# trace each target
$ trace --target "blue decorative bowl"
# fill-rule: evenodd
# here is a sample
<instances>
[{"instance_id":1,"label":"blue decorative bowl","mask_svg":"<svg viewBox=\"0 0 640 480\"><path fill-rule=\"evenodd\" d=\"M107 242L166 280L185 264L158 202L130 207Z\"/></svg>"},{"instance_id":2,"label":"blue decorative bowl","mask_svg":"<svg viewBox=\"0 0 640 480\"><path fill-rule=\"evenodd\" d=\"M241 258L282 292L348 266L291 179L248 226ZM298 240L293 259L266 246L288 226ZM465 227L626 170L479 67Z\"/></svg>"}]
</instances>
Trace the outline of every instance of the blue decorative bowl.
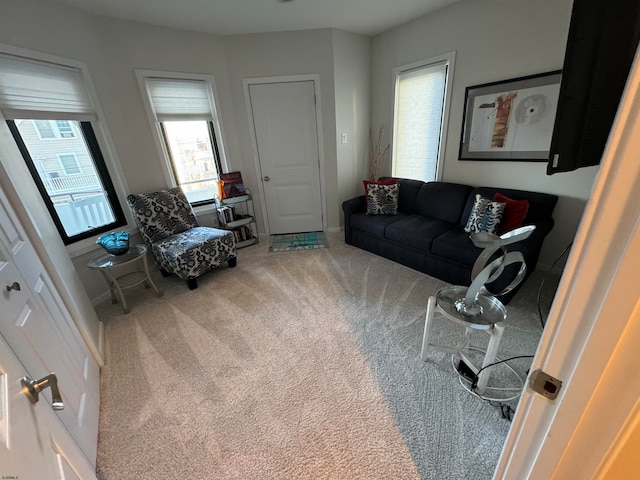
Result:
<instances>
[{"instance_id":1,"label":"blue decorative bowl","mask_svg":"<svg viewBox=\"0 0 640 480\"><path fill-rule=\"evenodd\" d=\"M129 249L129 233L124 231L114 232L100 236L95 242L109 253L113 255L124 255Z\"/></svg>"}]
</instances>

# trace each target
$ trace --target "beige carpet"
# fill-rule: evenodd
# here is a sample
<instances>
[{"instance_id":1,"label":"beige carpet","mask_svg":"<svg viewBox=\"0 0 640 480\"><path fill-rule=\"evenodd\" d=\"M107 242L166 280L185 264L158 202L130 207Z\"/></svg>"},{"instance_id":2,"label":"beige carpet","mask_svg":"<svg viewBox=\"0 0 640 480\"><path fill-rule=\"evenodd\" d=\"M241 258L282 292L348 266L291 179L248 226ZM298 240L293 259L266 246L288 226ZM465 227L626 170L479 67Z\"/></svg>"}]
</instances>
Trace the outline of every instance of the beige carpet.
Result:
<instances>
[{"instance_id":1,"label":"beige carpet","mask_svg":"<svg viewBox=\"0 0 640 480\"><path fill-rule=\"evenodd\" d=\"M97 474L102 480L129 479L478 479L491 477L510 424L496 408L464 391L445 354L432 354L426 364L418 359L427 297L445 283L345 244L340 234L329 235L330 249L268 253L268 241L240 250L237 268L222 267L200 278L198 289L190 292L181 280L153 275L165 295L160 298L141 287L126 291L132 313L122 316L120 305L102 304L96 309L106 328L106 364L102 373L102 396ZM534 311L534 287L513 299L500 357L534 352L541 330ZM449 326L442 324L438 332L447 335Z\"/></svg>"}]
</instances>

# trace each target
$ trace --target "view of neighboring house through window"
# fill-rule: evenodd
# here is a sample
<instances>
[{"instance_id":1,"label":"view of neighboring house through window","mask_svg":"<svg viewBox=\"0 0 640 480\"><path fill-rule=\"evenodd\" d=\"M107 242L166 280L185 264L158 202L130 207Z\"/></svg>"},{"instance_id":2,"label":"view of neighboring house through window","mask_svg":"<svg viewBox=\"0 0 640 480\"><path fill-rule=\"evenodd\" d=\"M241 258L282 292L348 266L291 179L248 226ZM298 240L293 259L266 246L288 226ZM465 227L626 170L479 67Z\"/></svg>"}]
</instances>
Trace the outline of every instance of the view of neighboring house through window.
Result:
<instances>
[{"instance_id":1,"label":"view of neighboring house through window","mask_svg":"<svg viewBox=\"0 0 640 480\"><path fill-rule=\"evenodd\" d=\"M75 133L67 137L56 137L44 140L35 135L36 121L19 119L8 123L35 181L43 196L66 243L110 229L117 223L117 216L108 200L107 190L102 179L106 170L94 136L93 130L89 122L65 121ZM113 191L112 184L107 186ZM84 134L88 135L89 141L85 138ZM74 153L58 153L62 151Z\"/></svg>"},{"instance_id":2,"label":"view of neighboring house through window","mask_svg":"<svg viewBox=\"0 0 640 480\"><path fill-rule=\"evenodd\" d=\"M65 138L73 138L75 135L69 121L65 120L49 121L51 120L34 120L40 139Z\"/></svg>"},{"instance_id":3,"label":"view of neighboring house through window","mask_svg":"<svg viewBox=\"0 0 640 480\"><path fill-rule=\"evenodd\" d=\"M166 121L161 123L163 135L171 160L173 171L177 184L181 186L191 204L196 204L211 201L216 190L218 177L219 161L217 150L215 146L215 136L209 121Z\"/></svg>"},{"instance_id":4,"label":"view of neighboring house through window","mask_svg":"<svg viewBox=\"0 0 640 480\"><path fill-rule=\"evenodd\" d=\"M96 116L80 70L76 68L0 53L0 108L65 245L88 238L126 224L125 218L106 167L92 124Z\"/></svg>"},{"instance_id":5,"label":"view of neighboring house through window","mask_svg":"<svg viewBox=\"0 0 640 480\"><path fill-rule=\"evenodd\" d=\"M76 155L72 153L73 154L58 154L63 170L66 175L73 175L82 173L80 166L77 160Z\"/></svg>"},{"instance_id":6,"label":"view of neighboring house through window","mask_svg":"<svg viewBox=\"0 0 640 480\"><path fill-rule=\"evenodd\" d=\"M426 182L437 180L443 142L443 127L446 111L446 89L451 59L445 59L433 62L423 62L395 69L395 98L392 167L393 176L421 180Z\"/></svg>"},{"instance_id":7,"label":"view of neighboring house through window","mask_svg":"<svg viewBox=\"0 0 640 480\"><path fill-rule=\"evenodd\" d=\"M144 76L144 84L149 101L148 106L156 120L167 157L174 183L182 188L190 203L195 205L213 203L217 190L217 181L222 170L216 127L217 121L211 84L207 80L176 78L161 78Z\"/></svg>"}]
</instances>

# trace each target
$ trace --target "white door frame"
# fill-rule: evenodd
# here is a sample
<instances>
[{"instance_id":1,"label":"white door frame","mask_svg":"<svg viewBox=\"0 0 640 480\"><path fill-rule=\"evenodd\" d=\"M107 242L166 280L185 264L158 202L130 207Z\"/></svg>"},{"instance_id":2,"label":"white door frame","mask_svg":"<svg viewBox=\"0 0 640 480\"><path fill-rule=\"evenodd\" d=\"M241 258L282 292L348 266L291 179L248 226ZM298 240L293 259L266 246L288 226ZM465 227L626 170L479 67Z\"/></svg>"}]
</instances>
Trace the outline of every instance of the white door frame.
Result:
<instances>
[{"instance_id":1,"label":"white door frame","mask_svg":"<svg viewBox=\"0 0 640 480\"><path fill-rule=\"evenodd\" d=\"M640 392L640 358L637 353L640 324L640 283L637 277L637 268L640 264L640 140L640 58L636 56L594 187L554 302L531 370L541 369L564 382L558 398L550 401L525 388L495 473L494 479L601 478L626 442L637 421Z\"/></svg>"},{"instance_id":2,"label":"white door frame","mask_svg":"<svg viewBox=\"0 0 640 480\"><path fill-rule=\"evenodd\" d=\"M247 116L252 144L254 163L261 207L264 228L267 235L271 234L268 222L265 193L262 182L261 169L258 149L257 138L253 121L253 112L249 89L250 85L257 84L283 83L309 81L314 82L316 121L319 163L319 174L321 201L321 208L323 231L327 230L326 200L325 179L325 164L321 106L320 83L320 79L319 74L304 74L284 76L243 78L243 87L247 112Z\"/></svg>"}]
</instances>

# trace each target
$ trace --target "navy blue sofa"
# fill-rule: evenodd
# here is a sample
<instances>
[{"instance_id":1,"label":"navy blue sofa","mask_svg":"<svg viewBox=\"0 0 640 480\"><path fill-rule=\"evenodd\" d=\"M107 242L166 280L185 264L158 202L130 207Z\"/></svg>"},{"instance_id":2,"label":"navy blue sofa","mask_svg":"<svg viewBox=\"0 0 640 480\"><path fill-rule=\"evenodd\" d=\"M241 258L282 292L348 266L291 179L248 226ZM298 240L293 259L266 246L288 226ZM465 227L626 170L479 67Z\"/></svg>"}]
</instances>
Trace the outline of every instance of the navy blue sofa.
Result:
<instances>
[{"instance_id":1,"label":"navy blue sofa","mask_svg":"<svg viewBox=\"0 0 640 480\"><path fill-rule=\"evenodd\" d=\"M488 187L475 187L468 185L444 182L424 182L407 179L398 179L399 187L398 215L366 215L364 195L343 202L345 233L345 242L394 261L452 284L470 286L472 266L482 250L474 246L464 229L477 193L492 200L496 191L514 200L528 200L530 206L522 225L536 225L536 229L528 239L509 246L509 250L521 251L528 267L527 276L534 270L544 239L554 226L552 214L558 199L556 195L504 188ZM509 266L500 278L488 286L492 292L501 292L516 275L519 265ZM508 303L516 292L516 289L500 298L503 303Z\"/></svg>"}]
</instances>

